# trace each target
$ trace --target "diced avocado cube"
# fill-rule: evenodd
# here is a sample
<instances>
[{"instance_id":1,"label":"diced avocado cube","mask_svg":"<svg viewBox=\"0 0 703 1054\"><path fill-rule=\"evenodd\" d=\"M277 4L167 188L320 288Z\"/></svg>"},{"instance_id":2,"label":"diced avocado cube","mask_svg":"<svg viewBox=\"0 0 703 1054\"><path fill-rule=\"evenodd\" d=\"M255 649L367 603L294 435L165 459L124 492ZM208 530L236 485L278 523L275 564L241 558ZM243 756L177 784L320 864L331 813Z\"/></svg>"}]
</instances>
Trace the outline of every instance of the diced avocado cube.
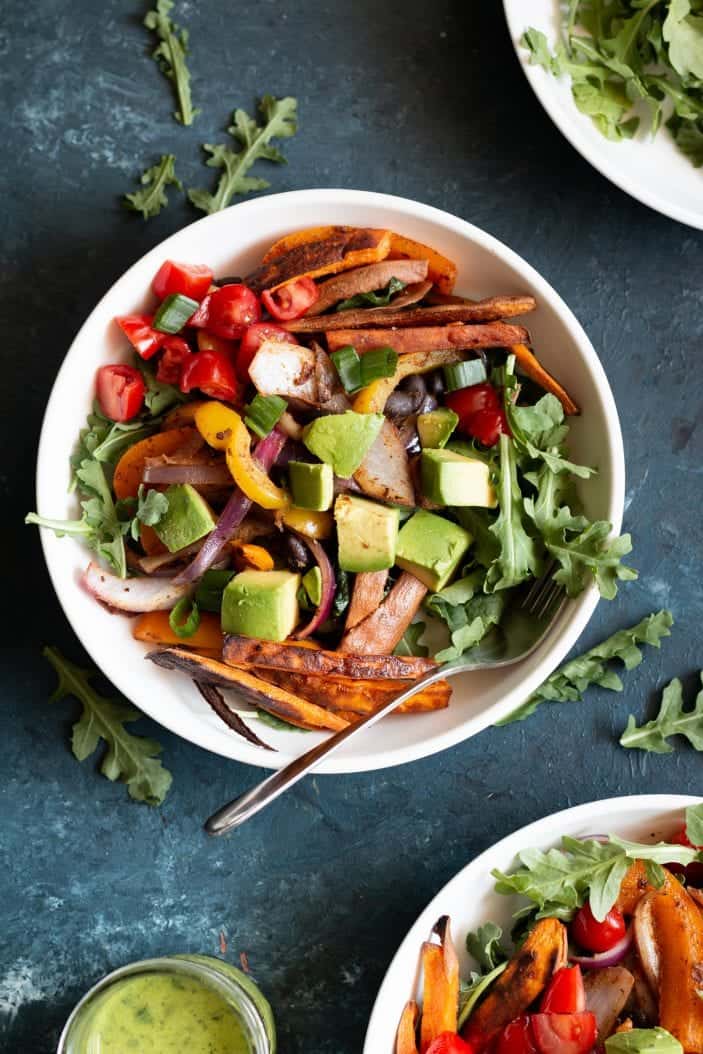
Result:
<instances>
[{"instance_id":1,"label":"diced avocado cube","mask_svg":"<svg viewBox=\"0 0 703 1054\"><path fill-rule=\"evenodd\" d=\"M168 509L161 519L154 527L157 536L170 552L175 552L192 544L211 532L215 526L215 520L206 502L194 487L189 484L173 484L165 492L168 502Z\"/></svg>"},{"instance_id":2,"label":"diced avocado cube","mask_svg":"<svg viewBox=\"0 0 703 1054\"><path fill-rule=\"evenodd\" d=\"M300 575L286 571L269 571L247 570L234 576L224 590L221 611L221 623L223 632L274 641L283 641L291 634L299 620L299 608L297 594L300 583Z\"/></svg>"},{"instance_id":3,"label":"diced avocado cube","mask_svg":"<svg viewBox=\"0 0 703 1054\"><path fill-rule=\"evenodd\" d=\"M365 499L343 494L337 498L334 511L337 528L339 550L338 551L339 567L346 571L357 572L375 571L390 568L395 562L399 523L399 512L397 508L387 507Z\"/></svg>"},{"instance_id":4,"label":"diced avocado cube","mask_svg":"<svg viewBox=\"0 0 703 1054\"><path fill-rule=\"evenodd\" d=\"M331 466L335 474L342 478L349 478L356 472L370 448L377 438L385 419L383 414L365 414L347 411L341 414L331 414L317 418L304 429L303 441L308 450L322 461Z\"/></svg>"},{"instance_id":5,"label":"diced avocado cube","mask_svg":"<svg viewBox=\"0 0 703 1054\"><path fill-rule=\"evenodd\" d=\"M321 463L313 464L291 460L288 465L290 485L293 503L296 507L319 511L325 511L331 508L334 498L334 473L332 468L329 464Z\"/></svg>"},{"instance_id":6,"label":"diced avocado cube","mask_svg":"<svg viewBox=\"0 0 703 1054\"><path fill-rule=\"evenodd\" d=\"M465 506L495 508L497 504L497 497L490 478L489 465L479 459L466 457L449 449L429 449L423 451L421 457L421 480L422 492L433 504L451 506Z\"/></svg>"},{"instance_id":7,"label":"diced avocado cube","mask_svg":"<svg viewBox=\"0 0 703 1054\"><path fill-rule=\"evenodd\" d=\"M418 510L412 518L405 523L399 533L397 549L396 562L400 567L414 575L434 593L446 585L457 570L473 539L469 532L452 522L425 510Z\"/></svg>"},{"instance_id":8,"label":"diced avocado cube","mask_svg":"<svg viewBox=\"0 0 703 1054\"><path fill-rule=\"evenodd\" d=\"M316 606L320 604L322 593L322 574L319 566L314 566L303 576L302 583L304 589L311 603Z\"/></svg>"},{"instance_id":9,"label":"diced avocado cube","mask_svg":"<svg viewBox=\"0 0 703 1054\"><path fill-rule=\"evenodd\" d=\"M417 418L417 428L422 448L443 448L446 444L457 426L459 418L456 413L448 408L440 408L427 413L419 414Z\"/></svg>"}]
</instances>

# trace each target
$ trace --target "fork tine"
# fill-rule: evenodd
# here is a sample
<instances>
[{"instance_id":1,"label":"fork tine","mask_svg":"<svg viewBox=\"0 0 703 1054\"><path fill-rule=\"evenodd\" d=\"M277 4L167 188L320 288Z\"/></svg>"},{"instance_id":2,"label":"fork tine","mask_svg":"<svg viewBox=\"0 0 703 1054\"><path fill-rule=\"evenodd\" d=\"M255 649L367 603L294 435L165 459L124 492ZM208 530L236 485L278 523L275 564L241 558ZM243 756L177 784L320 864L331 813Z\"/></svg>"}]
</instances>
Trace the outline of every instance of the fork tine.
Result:
<instances>
[{"instance_id":1,"label":"fork tine","mask_svg":"<svg viewBox=\"0 0 703 1054\"><path fill-rule=\"evenodd\" d=\"M540 619L544 619L557 605L563 599L564 593L563 587L552 579L550 588L546 592L543 597L542 602L536 614Z\"/></svg>"},{"instance_id":2,"label":"fork tine","mask_svg":"<svg viewBox=\"0 0 703 1054\"><path fill-rule=\"evenodd\" d=\"M540 606L546 592L549 591L553 583L552 573L556 566L556 562L551 560L540 577L534 580L529 590L522 601L521 606L532 614L538 606Z\"/></svg>"}]
</instances>

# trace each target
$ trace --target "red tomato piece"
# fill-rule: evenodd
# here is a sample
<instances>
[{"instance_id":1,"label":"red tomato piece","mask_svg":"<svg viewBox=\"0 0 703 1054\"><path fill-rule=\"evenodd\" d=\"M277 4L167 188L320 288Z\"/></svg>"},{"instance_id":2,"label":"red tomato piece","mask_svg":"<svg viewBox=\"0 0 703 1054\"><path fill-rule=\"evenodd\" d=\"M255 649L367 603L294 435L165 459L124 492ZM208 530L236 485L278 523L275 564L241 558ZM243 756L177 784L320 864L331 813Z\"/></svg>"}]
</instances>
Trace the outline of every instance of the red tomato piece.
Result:
<instances>
[{"instance_id":1,"label":"red tomato piece","mask_svg":"<svg viewBox=\"0 0 703 1054\"><path fill-rule=\"evenodd\" d=\"M141 358L148 359L155 355L169 335L152 329L153 316L141 314L115 317L115 320Z\"/></svg>"},{"instance_id":2,"label":"red tomato piece","mask_svg":"<svg viewBox=\"0 0 703 1054\"><path fill-rule=\"evenodd\" d=\"M206 350L193 355L186 363L181 373L180 388L182 392L187 393L196 388L212 398L228 402L236 402L242 392L231 359L219 352Z\"/></svg>"},{"instance_id":3,"label":"red tomato piece","mask_svg":"<svg viewBox=\"0 0 703 1054\"><path fill-rule=\"evenodd\" d=\"M179 386L184 365L193 354L188 344L183 338L176 336L170 336L164 344L162 352L158 362L156 377L157 381L164 383Z\"/></svg>"},{"instance_id":4,"label":"red tomato piece","mask_svg":"<svg viewBox=\"0 0 703 1054\"><path fill-rule=\"evenodd\" d=\"M111 364L98 369L96 377L96 395L102 411L106 417L117 422L127 422L139 414L144 404L145 386L142 376L136 368L121 364Z\"/></svg>"},{"instance_id":5,"label":"red tomato piece","mask_svg":"<svg viewBox=\"0 0 703 1054\"><path fill-rule=\"evenodd\" d=\"M471 417L467 424L466 431L486 447L493 447L498 441L501 434L510 434L505 414L503 408L480 410Z\"/></svg>"},{"instance_id":6,"label":"red tomato piece","mask_svg":"<svg viewBox=\"0 0 703 1054\"><path fill-rule=\"evenodd\" d=\"M425 1054L474 1054L474 1047L455 1033L449 1032L444 1032L435 1038L427 1049Z\"/></svg>"},{"instance_id":7,"label":"red tomato piece","mask_svg":"<svg viewBox=\"0 0 703 1054\"><path fill-rule=\"evenodd\" d=\"M237 373L241 380L247 382L249 381L248 370L255 355L262 343L269 341L299 344L294 334L289 333L281 327L269 322L258 322L248 327L242 337L236 360L236 367Z\"/></svg>"},{"instance_id":8,"label":"red tomato piece","mask_svg":"<svg viewBox=\"0 0 703 1054\"><path fill-rule=\"evenodd\" d=\"M608 951L612 948L625 936L626 926L624 918L621 912L615 908L610 910L603 921L595 920L588 901L578 910L570 925L572 939L583 948L594 953L599 953Z\"/></svg>"},{"instance_id":9,"label":"red tomato piece","mask_svg":"<svg viewBox=\"0 0 703 1054\"><path fill-rule=\"evenodd\" d=\"M271 316L280 321L289 321L300 317L319 299L319 291L314 281L308 276L304 276L282 286L275 290L265 290L262 294L262 303Z\"/></svg>"},{"instance_id":10,"label":"red tomato piece","mask_svg":"<svg viewBox=\"0 0 703 1054\"><path fill-rule=\"evenodd\" d=\"M537 1048L533 1038L529 1016L523 1015L506 1026L498 1036L495 1047L495 1054L537 1054Z\"/></svg>"},{"instance_id":11,"label":"red tomato piece","mask_svg":"<svg viewBox=\"0 0 703 1054\"><path fill-rule=\"evenodd\" d=\"M172 294L181 294L199 301L206 295L212 283L213 273L211 269L205 265L197 265L185 264L167 260L159 269L152 282L152 289L155 295L161 300Z\"/></svg>"},{"instance_id":12,"label":"red tomato piece","mask_svg":"<svg viewBox=\"0 0 703 1054\"><path fill-rule=\"evenodd\" d=\"M259 321L261 316L261 308L258 298L248 287L242 284L231 284L220 288L207 295L189 321L189 325L206 329L214 335L227 340L235 340L240 338L248 326Z\"/></svg>"},{"instance_id":13,"label":"red tomato piece","mask_svg":"<svg viewBox=\"0 0 703 1054\"><path fill-rule=\"evenodd\" d=\"M534 1039L540 1054L589 1054L597 1040L597 1025L595 1015L590 1012L568 1014L546 1014L540 1013L531 1015L531 1023Z\"/></svg>"},{"instance_id":14,"label":"red tomato piece","mask_svg":"<svg viewBox=\"0 0 703 1054\"><path fill-rule=\"evenodd\" d=\"M209 350L219 352L234 360L236 354L237 346L235 341L222 339L203 329L198 329L196 336L198 350L203 351Z\"/></svg>"},{"instance_id":15,"label":"red tomato piece","mask_svg":"<svg viewBox=\"0 0 703 1054\"><path fill-rule=\"evenodd\" d=\"M586 1008L585 990L580 966L576 965L558 970L553 976L542 997L540 1004L540 1012L545 1013L567 1014L584 1012Z\"/></svg>"},{"instance_id":16,"label":"red tomato piece","mask_svg":"<svg viewBox=\"0 0 703 1054\"><path fill-rule=\"evenodd\" d=\"M465 422L478 412L485 409L498 410L501 404L498 392L489 382L485 382L447 393L445 397L446 406L455 412L460 418L460 427L463 428Z\"/></svg>"},{"instance_id":17,"label":"red tomato piece","mask_svg":"<svg viewBox=\"0 0 703 1054\"><path fill-rule=\"evenodd\" d=\"M685 824L674 836L669 839L670 843L687 847L700 849L700 846L694 846L687 836Z\"/></svg>"}]
</instances>

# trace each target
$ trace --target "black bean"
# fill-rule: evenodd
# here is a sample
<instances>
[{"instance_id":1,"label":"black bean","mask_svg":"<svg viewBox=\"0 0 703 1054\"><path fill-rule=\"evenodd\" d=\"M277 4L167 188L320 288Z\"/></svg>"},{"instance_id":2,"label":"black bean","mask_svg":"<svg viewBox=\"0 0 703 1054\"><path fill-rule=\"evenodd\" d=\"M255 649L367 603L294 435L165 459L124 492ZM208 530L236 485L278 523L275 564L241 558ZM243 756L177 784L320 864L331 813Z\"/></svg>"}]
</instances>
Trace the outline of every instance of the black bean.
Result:
<instances>
[{"instance_id":1,"label":"black bean","mask_svg":"<svg viewBox=\"0 0 703 1054\"><path fill-rule=\"evenodd\" d=\"M426 379L428 389L431 395L438 399L444 394L445 388L444 376L441 370L436 370L427 375Z\"/></svg>"},{"instance_id":2,"label":"black bean","mask_svg":"<svg viewBox=\"0 0 703 1054\"><path fill-rule=\"evenodd\" d=\"M418 413L428 413L436 409L438 405L438 400L431 395L426 395L423 400L418 410Z\"/></svg>"},{"instance_id":3,"label":"black bean","mask_svg":"<svg viewBox=\"0 0 703 1054\"><path fill-rule=\"evenodd\" d=\"M405 392L407 391L395 390L388 398L385 405L385 413L390 416L407 416L415 413L419 401L415 393Z\"/></svg>"},{"instance_id":4,"label":"black bean","mask_svg":"<svg viewBox=\"0 0 703 1054\"><path fill-rule=\"evenodd\" d=\"M287 563L290 570L294 572L304 572L310 568L313 562L312 555L306 545L298 538L295 535L288 533L285 539L285 554Z\"/></svg>"},{"instance_id":5,"label":"black bean","mask_svg":"<svg viewBox=\"0 0 703 1054\"><path fill-rule=\"evenodd\" d=\"M427 387L423 376L419 374L413 374L401 380L399 387L401 390L424 396L427 392Z\"/></svg>"}]
</instances>

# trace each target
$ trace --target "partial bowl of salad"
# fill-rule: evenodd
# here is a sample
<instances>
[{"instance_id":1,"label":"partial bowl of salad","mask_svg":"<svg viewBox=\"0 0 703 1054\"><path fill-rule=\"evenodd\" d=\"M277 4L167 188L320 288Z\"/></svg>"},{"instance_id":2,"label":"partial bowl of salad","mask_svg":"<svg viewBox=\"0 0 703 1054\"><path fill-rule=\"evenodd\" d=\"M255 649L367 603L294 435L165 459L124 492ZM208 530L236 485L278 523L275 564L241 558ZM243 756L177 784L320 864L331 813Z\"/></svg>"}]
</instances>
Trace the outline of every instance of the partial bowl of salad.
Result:
<instances>
[{"instance_id":1,"label":"partial bowl of salad","mask_svg":"<svg viewBox=\"0 0 703 1054\"><path fill-rule=\"evenodd\" d=\"M600 596L614 597L619 580L636 576L626 561L630 537L618 537L623 507L623 450L617 414L605 374L580 325L548 284L512 251L460 219L403 199L352 191L304 191L247 202L191 225L148 254L118 281L82 327L57 377L42 429L37 472L37 511L26 518L40 527L50 574L69 619L95 661L128 698L169 728L204 747L250 763L277 768L322 736L354 722L436 664L463 655L500 629L505 615L541 575L552 576L568 599L543 644L517 668L437 683L326 766L326 771L358 771L412 760L460 741L518 707L560 661L579 636Z\"/></svg>"},{"instance_id":2,"label":"partial bowl of salad","mask_svg":"<svg viewBox=\"0 0 703 1054\"><path fill-rule=\"evenodd\" d=\"M396 954L378 995L367 1032L364 1054L589 1054L701 1054L703 1050L703 1002L700 996L700 973L703 954L703 806L699 799L683 796L651 795L598 801L557 813L518 831L484 852L452 879L421 915Z\"/></svg>"}]
</instances>

